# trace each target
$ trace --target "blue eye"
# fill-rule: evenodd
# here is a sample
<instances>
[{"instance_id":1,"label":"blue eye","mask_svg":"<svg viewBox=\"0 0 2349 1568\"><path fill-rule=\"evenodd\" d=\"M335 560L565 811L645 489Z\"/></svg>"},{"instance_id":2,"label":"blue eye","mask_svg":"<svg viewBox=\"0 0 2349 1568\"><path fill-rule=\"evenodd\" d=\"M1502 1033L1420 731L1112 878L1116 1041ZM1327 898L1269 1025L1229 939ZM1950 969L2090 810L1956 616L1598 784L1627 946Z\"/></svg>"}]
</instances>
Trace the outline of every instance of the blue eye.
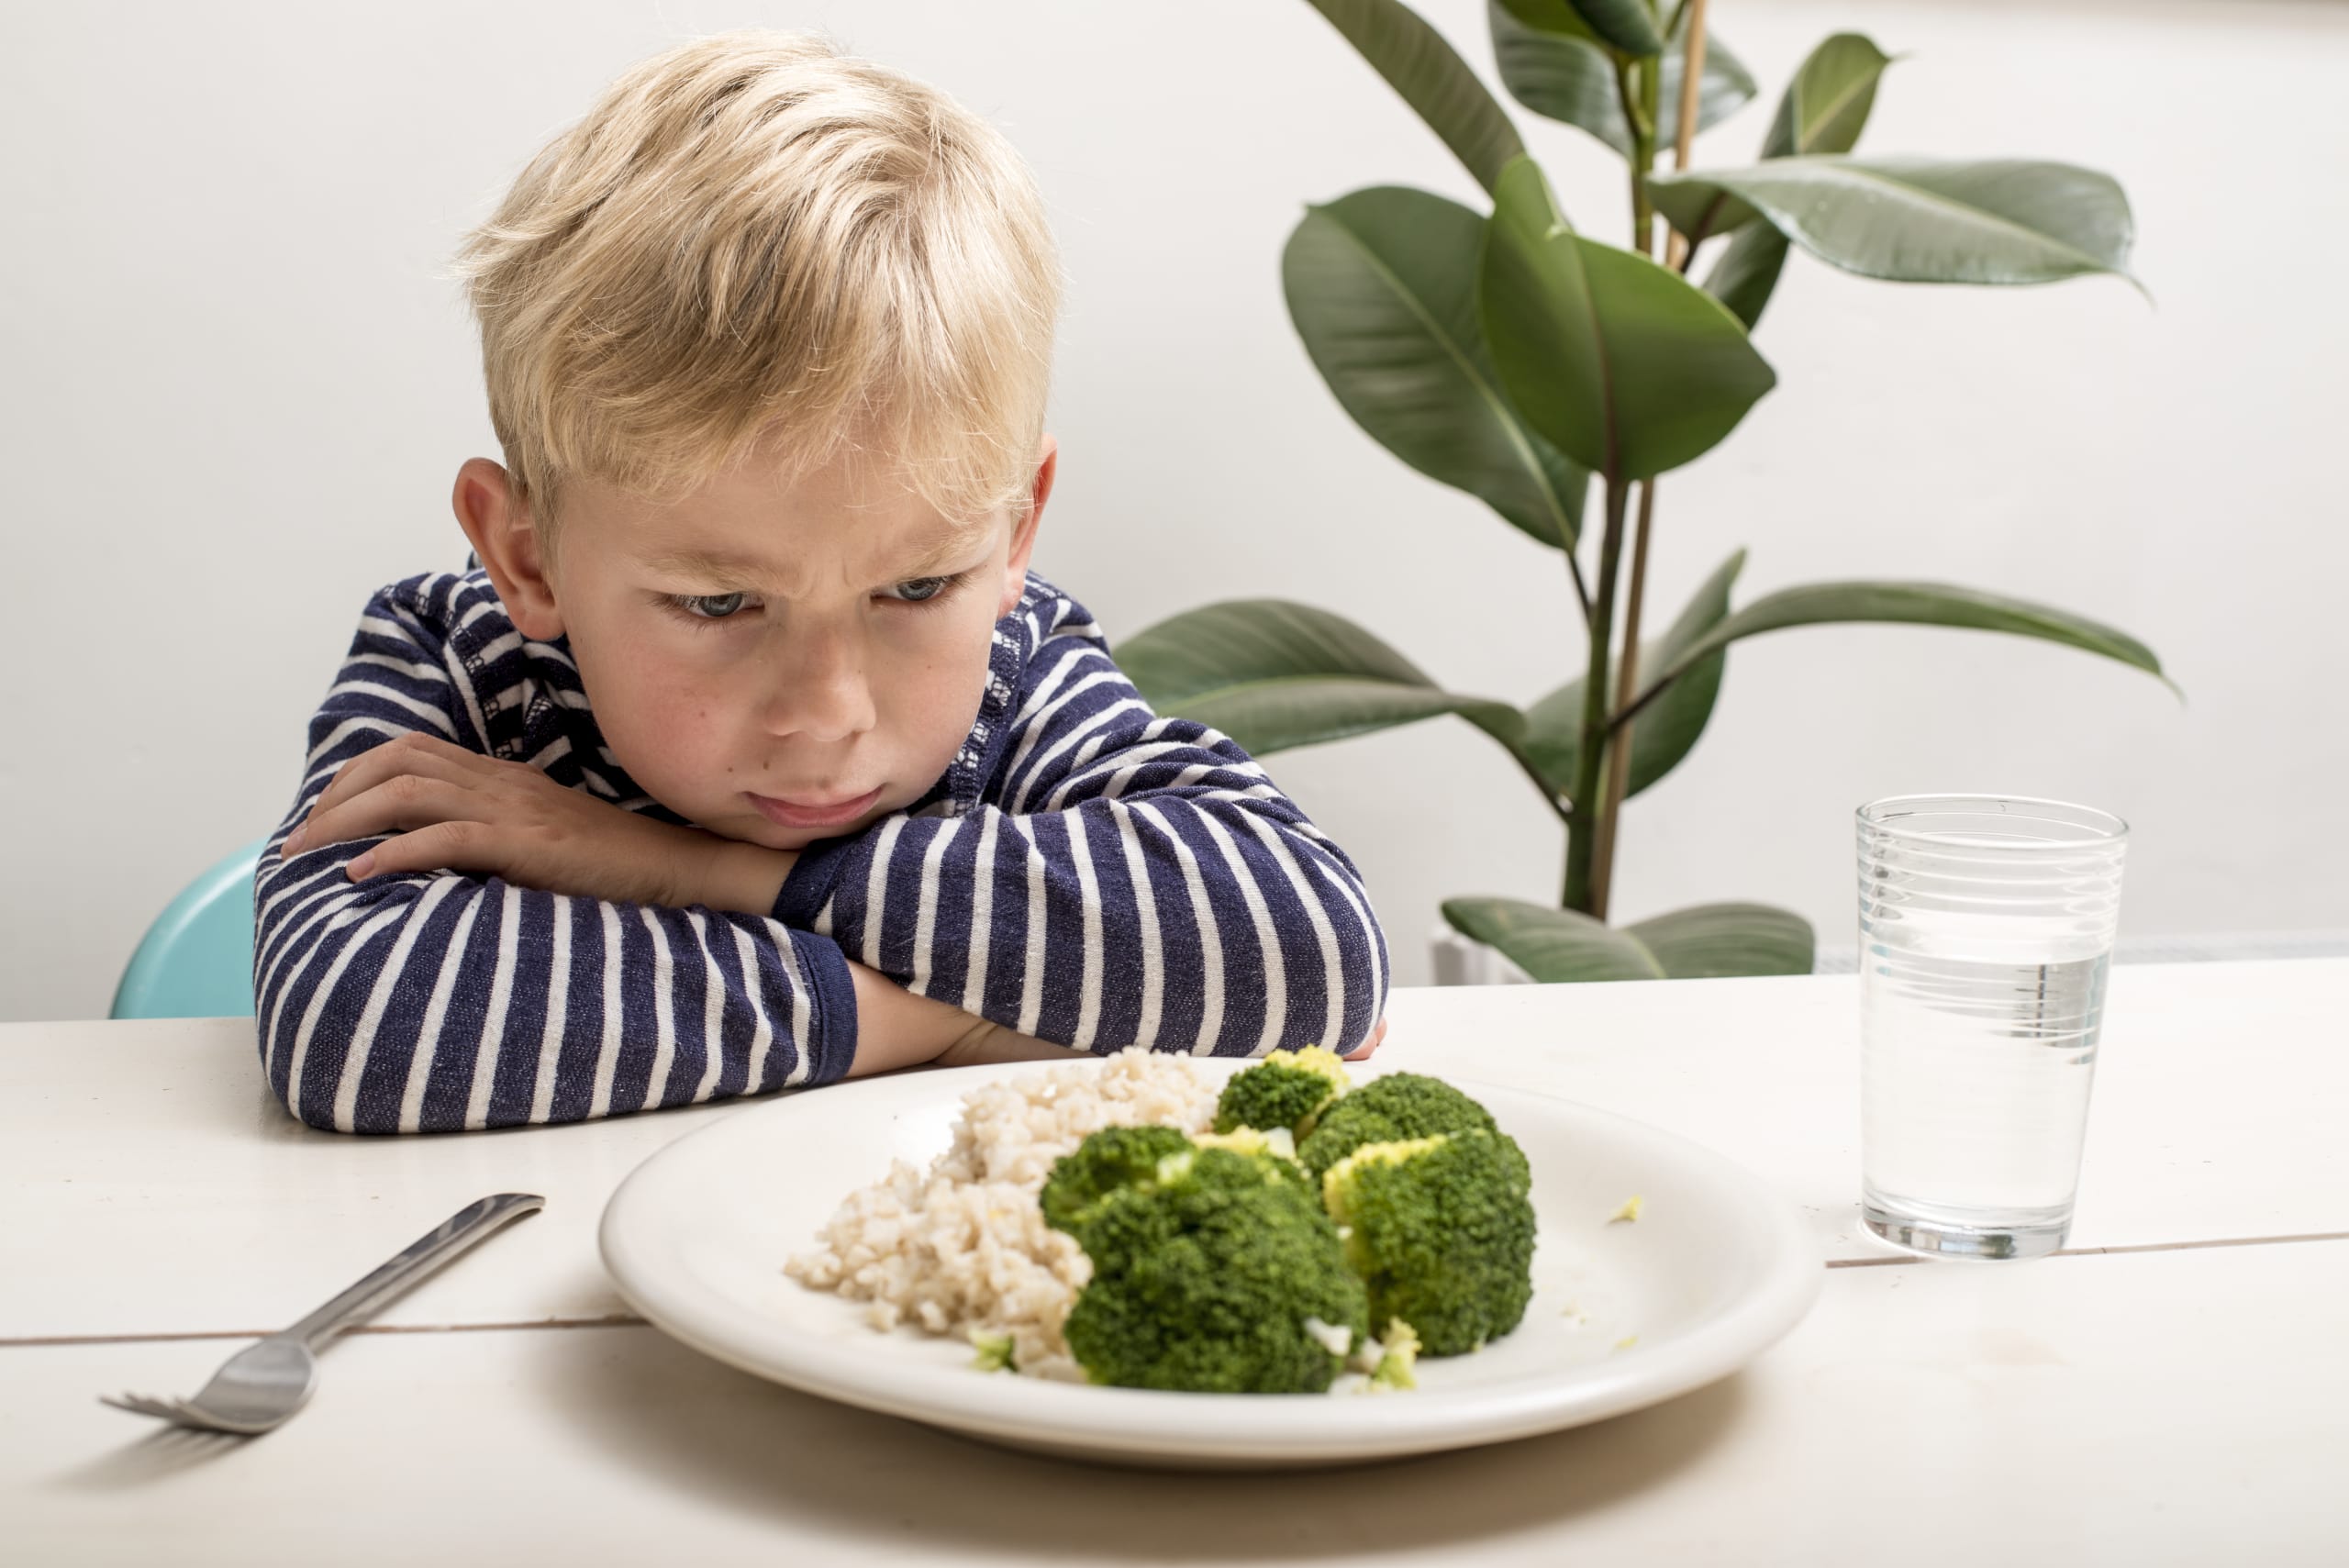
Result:
<instances>
[{"instance_id":1,"label":"blue eye","mask_svg":"<svg viewBox=\"0 0 2349 1568\"><path fill-rule=\"evenodd\" d=\"M914 579L896 584L894 595L907 602L922 603L936 598L953 584L954 578L942 576Z\"/></svg>"},{"instance_id":2,"label":"blue eye","mask_svg":"<svg viewBox=\"0 0 2349 1568\"><path fill-rule=\"evenodd\" d=\"M743 606L748 596L745 593L737 592L724 595L673 595L672 602L689 617L707 620L721 620L735 615Z\"/></svg>"}]
</instances>

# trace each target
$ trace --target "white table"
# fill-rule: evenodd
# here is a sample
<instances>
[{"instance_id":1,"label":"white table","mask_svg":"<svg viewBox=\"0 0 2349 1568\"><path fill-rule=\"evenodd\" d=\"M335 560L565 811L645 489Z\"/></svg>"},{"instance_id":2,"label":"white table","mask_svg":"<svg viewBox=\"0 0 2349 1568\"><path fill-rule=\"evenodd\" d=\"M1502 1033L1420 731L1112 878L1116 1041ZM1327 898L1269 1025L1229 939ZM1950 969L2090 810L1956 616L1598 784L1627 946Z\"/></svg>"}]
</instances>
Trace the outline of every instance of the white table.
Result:
<instances>
[{"instance_id":1,"label":"white table","mask_svg":"<svg viewBox=\"0 0 2349 1568\"><path fill-rule=\"evenodd\" d=\"M434 1139L355 1140L303 1129L265 1097L247 1022L0 1025L0 1558L30 1562L493 1561L884 1562L2349 1562L2349 960L2117 969L2077 1222L2066 1256L2019 1266L1915 1263L1856 1235L1856 1050L1852 978L1396 992L1382 1062L1544 1088L1686 1133L1749 1166L1811 1214L1831 1271L1820 1306L1789 1339L1736 1378L1652 1411L1533 1443L1276 1482L1118 1473L1014 1455L801 1396L708 1362L629 1318L597 1263L593 1230L610 1190L647 1153L737 1106L714 1106L574 1127ZM546 1212L520 1222L327 1353L319 1396L289 1427L250 1442L150 1429L95 1402L97 1392L192 1390L242 1335L279 1328L466 1200L507 1187L545 1193Z\"/></svg>"}]
</instances>

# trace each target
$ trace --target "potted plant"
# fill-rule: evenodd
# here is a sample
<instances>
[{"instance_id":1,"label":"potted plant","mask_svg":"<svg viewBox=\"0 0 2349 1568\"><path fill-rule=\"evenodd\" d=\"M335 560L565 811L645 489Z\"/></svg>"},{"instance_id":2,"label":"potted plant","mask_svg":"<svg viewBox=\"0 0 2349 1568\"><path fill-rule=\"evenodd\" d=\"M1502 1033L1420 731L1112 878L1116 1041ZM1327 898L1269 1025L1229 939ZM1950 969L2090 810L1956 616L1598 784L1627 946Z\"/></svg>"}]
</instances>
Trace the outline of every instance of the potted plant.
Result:
<instances>
[{"instance_id":1,"label":"potted plant","mask_svg":"<svg viewBox=\"0 0 2349 1568\"><path fill-rule=\"evenodd\" d=\"M1856 155L1887 55L1862 35L1835 34L1811 52L1784 91L1755 163L1687 170L1692 137L1754 95L1753 80L1706 27L1704 0L1490 0L1489 17L1501 82L1524 107L1583 130L1625 160L1631 244L1608 244L1572 225L1507 114L1442 36L1400 0L1309 0L1456 154L1490 198L1485 212L1415 188L1373 186L1307 210L1282 258L1286 303L1306 350L1342 406L1365 431L1414 469L1485 500L1503 519L1556 554L1586 633L1587 668L1527 707L1449 690L1371 632L1329 609L1269 598L1215 603L1156 624L1120 644L1120 661L1155 706L1220 728L1259 755L1453 714L1500 745L1556 815L1566 841L1558 905L1455 896L1442 908L1449 927L1544 982L1806 972L1813 966L1814 934L1796 914L1755 904L1709 904L1618 927L1606 921L1621 806L1680 764L1706 728L1732 643L1766 631L1838 622L1900 622L2002 632L2064 644L2162 675L2154 653L2128 634L2065 611L1965 587L1896 580L1811 584L1731 604L1743 550L1720 564L1658 634L1643 600L1662 476L1718 445L1776 379L1751 339L1792 247L1863 277L1913 283L2021 284L2126 271L2133 225L2124 193L2108 175L2062 163Z\"/></svg>"}]
</instances>

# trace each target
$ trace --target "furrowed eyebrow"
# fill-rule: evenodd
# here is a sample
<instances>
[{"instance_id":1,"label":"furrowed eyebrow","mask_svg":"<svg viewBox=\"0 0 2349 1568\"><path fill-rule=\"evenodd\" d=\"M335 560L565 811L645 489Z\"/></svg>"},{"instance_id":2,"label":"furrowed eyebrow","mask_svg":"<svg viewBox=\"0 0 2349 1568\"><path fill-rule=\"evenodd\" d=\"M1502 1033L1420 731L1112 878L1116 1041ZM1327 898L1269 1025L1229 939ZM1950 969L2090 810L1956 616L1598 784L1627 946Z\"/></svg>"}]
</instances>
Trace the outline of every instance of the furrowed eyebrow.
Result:
<instances>
[{"instance_id":1,"label":"furrowed eyebrow","mask_svg":"<svg viewBox=\"0 0 2349 1568\"><path fill-rule=\"evenodd\" d=\"M756 586L757 573L751 563L705 551L688 550L663 551L647 558L646 565L653 571L746 587Z\"/></svg>"},{"instance_id":2,"label":"furrowed eyebrow","mask_svg":"<svg viewBox=\"0 0 2349 1568\"><path fill-rule=\"evenodd\" d=\"M938 542L900 570L896 580L902 582L937 575L956 565L975 548L977 540L969 537L952 536Z\"/></svg>"},{"instance_id":3,"label":"furrowed eyebrow","mask_svg":"<svg viewBox=\"0 0 2349 1568\"><path fill-rule=\"evenodd\" d=\"M757 590L764 580L756 563L719 553L696 550L670 550L646 556L644 564L652 572L674 574L733 588ZM979 539L966 536L949 536L938 540L896 571L889 579L892 584L943 574L978 547Z\"/></svg>"}]
</instances>

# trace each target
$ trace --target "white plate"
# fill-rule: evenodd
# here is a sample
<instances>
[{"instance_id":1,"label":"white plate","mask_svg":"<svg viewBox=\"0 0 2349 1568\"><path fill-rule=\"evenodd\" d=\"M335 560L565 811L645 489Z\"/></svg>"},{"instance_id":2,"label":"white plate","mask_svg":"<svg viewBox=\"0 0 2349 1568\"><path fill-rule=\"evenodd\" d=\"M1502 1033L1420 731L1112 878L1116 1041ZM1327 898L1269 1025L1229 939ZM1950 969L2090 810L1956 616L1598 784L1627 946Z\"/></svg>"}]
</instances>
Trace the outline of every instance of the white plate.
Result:
<instances>
[{"instance_id":1,"label":"white plate","mask_svg":"<svg viewBox=\"0 0 2349 1568\"><path fill-rule=\"evenodd\" d=\"M1207 1396L1066 1385L973 1371L967 1343L867 1327L859 1305L785 1278L783 1261L811 1247L818 1229L852 1189L884 1177L894 1157L924 1166L948 1145L963 1094L980 1084L1039 1069L1032 1062L905 1074L835 1086L753 1106L661 1150L628 1177L610 1201L599 1229L602 1257L622 1293L653 1324L707 1355L800 1390L1018 1447L1088 1459L1186 1468L1246 1468L1357 1462L1507 1440L1586 1423L1657 1403L1731 1373L1788 1331L1810 1307L1823 1276L1820 1252L1788 1206L1737 1166L1670 1133L1568 1101L1463 1078L1452 1079L1486 1106L1530 1158L1538 1225L1534 1296L1520 1329L1473 1356L1420 1362L1418 1391L1378 1396ZM1632 1195L1644 1199L1637 1222L1608 1223ZM1217 1082L1245 1062L1199 1061Z\"/></svg>"}]
</instances>

